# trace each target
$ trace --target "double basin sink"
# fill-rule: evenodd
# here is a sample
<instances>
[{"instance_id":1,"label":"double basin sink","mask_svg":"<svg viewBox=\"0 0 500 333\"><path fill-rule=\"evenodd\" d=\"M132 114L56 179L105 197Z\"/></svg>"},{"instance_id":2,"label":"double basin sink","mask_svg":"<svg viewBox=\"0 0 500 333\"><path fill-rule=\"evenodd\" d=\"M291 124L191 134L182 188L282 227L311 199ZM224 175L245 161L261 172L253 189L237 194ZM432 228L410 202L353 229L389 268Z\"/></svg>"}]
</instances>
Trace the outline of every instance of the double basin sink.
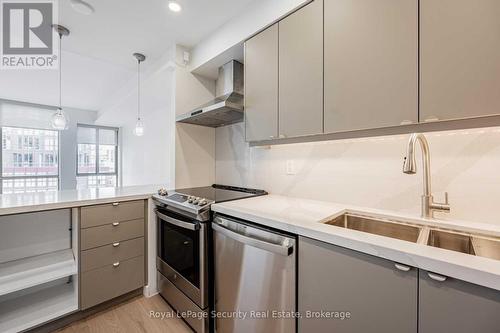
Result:
<instances>
[{"instance_id":1,"label":"double basin sink","mask_svg":"<svg viewBox=\"0 0 500 333\"><path fill-rule=\"evenodd\" d=\"M468 234L463 232L451 230L445 230L422 225L413 224L393 219L376 218L359 214L349 213L345 213L335 218L327 221L326 220L325 224L392 238L435 247L477 256L500 260L500 238L492 238L477 234Z\"/></svg>"}]
</instances>

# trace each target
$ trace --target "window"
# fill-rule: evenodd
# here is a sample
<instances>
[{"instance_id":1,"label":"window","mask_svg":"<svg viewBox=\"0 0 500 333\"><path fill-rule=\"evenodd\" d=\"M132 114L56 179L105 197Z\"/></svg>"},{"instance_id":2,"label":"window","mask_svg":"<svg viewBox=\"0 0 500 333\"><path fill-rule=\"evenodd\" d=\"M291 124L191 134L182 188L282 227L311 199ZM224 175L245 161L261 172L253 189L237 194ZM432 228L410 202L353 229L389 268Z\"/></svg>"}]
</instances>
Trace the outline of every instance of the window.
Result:
<instances>
[{"instance_id":1,"label":"window","mask_svg":"<svg viewBox=\"0 0 500 333\"><path fill-rule=\"evenodd\" d=\"M2 193L44 192L50 190L57 190L59 186L59 166L58 162L59 148L59 136L57 131L49 130L25 128L13 127L1 127L2 145L2 154L1 189ZM50 156L47 160L46 156Z\"/></svg>"},{"instance_id":2,"label":"window","mask_svg":"<svg viewBox=\"0 0 500 333\"><path fill-rule=\"evenodd\" d=\"M78 125L77 142L77 189L87 188L110 187L115 187L117 183L117 177L118 163L117 159L118 153L118 129L116 128L94 126L82 125Z\"/></svg>"}]
</instances>

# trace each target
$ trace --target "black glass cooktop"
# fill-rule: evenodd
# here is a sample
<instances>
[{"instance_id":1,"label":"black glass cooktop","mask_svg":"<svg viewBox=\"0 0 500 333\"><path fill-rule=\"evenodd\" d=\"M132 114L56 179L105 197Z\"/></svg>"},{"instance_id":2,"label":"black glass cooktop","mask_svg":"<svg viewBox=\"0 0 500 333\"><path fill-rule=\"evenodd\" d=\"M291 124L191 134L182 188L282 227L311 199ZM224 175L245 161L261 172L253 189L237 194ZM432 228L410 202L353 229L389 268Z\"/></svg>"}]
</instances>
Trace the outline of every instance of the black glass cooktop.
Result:
<instances>
[{"instance_id":1,"label":"black glass cooktop","mask_svg":"<svg viewBox=\"0 0 500 333\"><path fill-rule=\"evenodd\" d=\"M181 189L176 189L175 192L186 195L191 196L197 197L204 198L211 201L215 201L216 203L240 199L257 196L264 195L268 193L262 190L252 189L230 186L221 185L213 184L215 185L204 187L189 188Z\"/></svg>"}]
</instances>

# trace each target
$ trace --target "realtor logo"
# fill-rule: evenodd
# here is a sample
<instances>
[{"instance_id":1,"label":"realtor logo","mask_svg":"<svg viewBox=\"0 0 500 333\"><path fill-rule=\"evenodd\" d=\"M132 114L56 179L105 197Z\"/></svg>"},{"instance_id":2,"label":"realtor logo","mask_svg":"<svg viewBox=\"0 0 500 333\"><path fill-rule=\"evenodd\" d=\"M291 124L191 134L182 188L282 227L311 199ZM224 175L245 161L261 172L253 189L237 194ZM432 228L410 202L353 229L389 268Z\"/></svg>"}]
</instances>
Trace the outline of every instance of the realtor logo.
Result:
<instances>
[{"instance_id":1,"label":"realtor logo","mask_svg":"<svg viewBox=\"0 0 500 333\"><path fill-rule=\"evenodd\" d=\"M1 46L1 69L38 69L57 68L55 49L54 44L57 40L53 31L52 26L55 22L55 11L57 7L53 0L46 0L42 1L38 0L27 1L15 0L1 0L1 35L2 39Z\"/></svg>"}]
</instances>

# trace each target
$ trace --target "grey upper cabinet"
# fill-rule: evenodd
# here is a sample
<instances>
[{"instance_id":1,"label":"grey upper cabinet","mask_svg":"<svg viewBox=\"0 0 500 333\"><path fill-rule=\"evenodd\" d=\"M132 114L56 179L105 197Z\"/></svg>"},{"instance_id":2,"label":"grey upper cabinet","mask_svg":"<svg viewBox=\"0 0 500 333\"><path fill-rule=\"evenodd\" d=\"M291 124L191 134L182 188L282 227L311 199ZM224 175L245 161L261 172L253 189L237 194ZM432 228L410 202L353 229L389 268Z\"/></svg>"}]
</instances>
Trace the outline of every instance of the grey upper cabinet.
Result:
<instances>
[{"instance_id":1,"label":"grey upper cabinet","mask_svg":"<svg viewBox=\"0 0 500 333\"><path fill-rule=\"evenodd\" d=\"M336 132L392 126L418 121L418 0L327 0L324 5L324 37L325 71L324 75L325 95L325 132Z\"/></svg>"},{"instance_id":2,"label":"grey upper cabinet","mask_svg":"<svg viewBox=\"0 0 500 333\"><path fill-rule=\"evenodd\" d=\"M434 275L435 280L430 277L428 272L420 271L419 286L419 333L428 333L444 332L463 333L477 332L486 333L496 333L500 331L500 292L495 290L454 279ZM447 279L443 281L437 281L444 278Z\"/></svg>"},{"instance_id":3,"label":"grey upper cabinet","mask_svg":"<svg viewBox=\"0 0 500 333\"><path fill-rule=\"evenodd\" d=\"M417 269L405 266L396 267L394 262L368 255L303 237L299 237L299 250L298 300L299 312L304 315L299 320L299 332L325 332L350 333L373 332L376 327L376 332L417 333L417 299L418 295L417 286ZM349 311L351 315L350 319L323 319L306 317L306 311ZM409 269L404 271L399 269Z\"/></svg>"},{"instance_id":4,"label":"grey upper cabinet","mask_svg":"<svg viewBox=\"0 0 500 333\"><path fill-rule=\"evenodd\" d=\"M315 0L279 22L279 137L292 137L304 135L318 134L323 132L323 0Z\"/></svg>"},{"instance_id":5,"label":"grey upper cabinet","mask_svg":"<svg viewBox=\"0 0 500 333\"><path fill-rule=\"evenodd\" d=\"M420 107L420 121L456 119L496 114L500 114L500 18L500 1L494 0L420 0L420 24L421 28L420 43L421 94Z\"/></svg>"},{"instance_id":6,"label":"grey upper cabinet","mask_svg":"<svg viewBox=\"0 0 500 333\"><path fill-rule=\"evenodd\" d=\"M247 41L245 45L245 113L246 141L254 141L269 140L278 136L278 24L275 24Z\"/></svg>"}]
</instances>

